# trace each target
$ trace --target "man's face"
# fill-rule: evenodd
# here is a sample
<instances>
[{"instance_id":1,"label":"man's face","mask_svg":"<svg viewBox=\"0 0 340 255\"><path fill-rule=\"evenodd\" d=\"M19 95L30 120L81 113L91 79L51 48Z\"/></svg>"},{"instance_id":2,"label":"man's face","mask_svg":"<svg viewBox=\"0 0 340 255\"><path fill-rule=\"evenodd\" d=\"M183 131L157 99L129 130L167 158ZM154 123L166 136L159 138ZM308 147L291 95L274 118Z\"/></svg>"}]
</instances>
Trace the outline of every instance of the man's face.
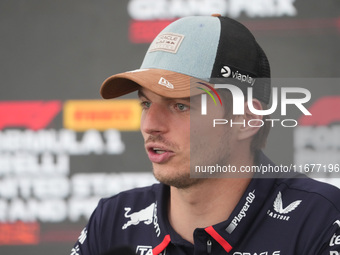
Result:
<instances>
[{"instance_id":1,"label":"man's face","mask_svg":"<svg viewBox=\"0 0 340 255\"><path fill-rule=\"evenodd\" d=\"M153 166L153 171L156 179L165 184L179 188L186 188L204 180L190 178L190 149L192 149L191 158L192 167L199 164L221 164L228 160L230 147L228 128L224 127L213 129L210 121L205 121L201 123L201 119L194 116L200 116L200 96L190 98L177 99L166 98L158 95L146 89L142 88L139 92L139 96L143 110L141 120L141 131L144 138L146 152ZM224 112L220 107L211 118L222 117ZM204 134L212 133L212 129L215 132L213 138ZM190 146L190 133L194 141ZM190 115L193 118L190 129ZM212 144L217 145L211 149ZM199 139L194 138L199 137Z\"/></svg>"}]
</instances>

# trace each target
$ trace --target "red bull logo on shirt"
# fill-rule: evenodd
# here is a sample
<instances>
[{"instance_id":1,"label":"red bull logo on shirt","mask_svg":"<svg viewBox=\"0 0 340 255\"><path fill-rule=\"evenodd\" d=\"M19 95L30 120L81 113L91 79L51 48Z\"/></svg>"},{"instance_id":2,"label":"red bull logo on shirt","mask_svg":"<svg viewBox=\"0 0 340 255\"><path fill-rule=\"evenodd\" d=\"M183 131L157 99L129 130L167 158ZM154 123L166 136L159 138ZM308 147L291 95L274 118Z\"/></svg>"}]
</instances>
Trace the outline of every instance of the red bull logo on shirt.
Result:
<instances>
[{"instance_id":1,"label":"red bull logo on shirt","mask_svg":"<svg viewBox=\"0 0 340 255\"><path fill-rule=\"evenodd\" d=\"M128 213L132 210L131 209L130 207L126 207L124 208L126 212L124 213L125 218L130 219L123 225L122 229L124 230L129 227L133 225L138 225L139 223L143 223L147 225L153 223L156 230L157 237L159 237L161 232L158 222L157 211L157 203L152 203L147 207L137 212L132 213Z\"/></svg>"}]
</instances>

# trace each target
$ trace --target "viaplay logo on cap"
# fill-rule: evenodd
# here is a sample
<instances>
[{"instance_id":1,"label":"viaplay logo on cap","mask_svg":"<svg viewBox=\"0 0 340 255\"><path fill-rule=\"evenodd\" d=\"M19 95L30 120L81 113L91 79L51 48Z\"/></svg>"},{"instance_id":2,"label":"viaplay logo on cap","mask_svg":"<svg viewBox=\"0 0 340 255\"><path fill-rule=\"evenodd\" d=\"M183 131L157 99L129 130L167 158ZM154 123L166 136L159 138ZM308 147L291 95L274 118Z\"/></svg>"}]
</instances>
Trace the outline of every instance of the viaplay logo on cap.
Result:
<instances>
[{"instance_id":1,"label":"viaplay logo on cap","mask_svg":"<svg viewBox=\"0 0 340 255\"><path fill-rule=\"evenodd\" d=\"M243 83L243 82L247 83L252 86L255 84L256 80L256 79L252 77L248 74L244 74L242 73L238 70L233 70L228 66L224 65L221 69L221 76L225 78L232 78L238 80ZM233 69L235 69L234 67Z\"/></svg>"},{"instance_id":2,"label":"viaplay logo on cap","mask_svg":"<svg viewBox=\"0 0 340 255\"><path fill-rule=\"evenodd\" d=\"M231 74L231 69L227 66L223 66L221 69L221 75L226 78L229 78Z\"/></svg>"}]
</instances>

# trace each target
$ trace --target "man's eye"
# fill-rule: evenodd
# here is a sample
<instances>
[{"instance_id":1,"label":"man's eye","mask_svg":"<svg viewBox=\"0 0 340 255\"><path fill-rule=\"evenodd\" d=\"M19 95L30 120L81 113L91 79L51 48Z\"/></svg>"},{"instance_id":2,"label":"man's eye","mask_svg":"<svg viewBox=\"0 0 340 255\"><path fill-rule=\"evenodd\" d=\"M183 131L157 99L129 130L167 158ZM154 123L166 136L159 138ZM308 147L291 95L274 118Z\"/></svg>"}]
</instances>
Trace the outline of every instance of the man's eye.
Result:
<instances>
[{"instance_id":1,"label":"man's eye","mask_svg":"<svg viewBox=\"0 0 340 255\"><path fill-rule=\"evenodd\" d=\"M181 103L178 103L174 106L180 111L185 111L189 110L189 106L186 105Z\"/></svg>"},{"instance_id":2,"label":"man's eye","mask_svg":"<svg viewBox=\"0 0 340 255\"><path fill-rule=\"evenodd\" d=\"M143 109L147 109L150 108L151 104L151 102L145 101L144 101L140 103Z\"/></svg>"}]
</instances>

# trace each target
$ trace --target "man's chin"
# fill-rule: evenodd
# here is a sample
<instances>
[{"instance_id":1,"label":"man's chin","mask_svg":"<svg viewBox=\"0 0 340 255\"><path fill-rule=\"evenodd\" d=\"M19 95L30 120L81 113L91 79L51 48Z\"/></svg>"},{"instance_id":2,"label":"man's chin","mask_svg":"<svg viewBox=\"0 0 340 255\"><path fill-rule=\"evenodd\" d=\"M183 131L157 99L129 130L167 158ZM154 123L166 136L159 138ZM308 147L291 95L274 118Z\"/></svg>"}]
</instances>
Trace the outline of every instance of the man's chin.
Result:
<instances>
[{"instance_id":1,"label":"man's chin","mask_svg":"<svg viewBox=\"0 0 340 255\"><path fill-rule=\"evenodd\" d=\"M190 173L185 173L170 175L172 174L165 174L167 175L158 172L154 170L153 173L156 179L160 182L166 185L174 187L180 189L186 189L190 188L194 186L202 181L202 179L196 178L190 178Z\"/></svg>"}]
</instances>

